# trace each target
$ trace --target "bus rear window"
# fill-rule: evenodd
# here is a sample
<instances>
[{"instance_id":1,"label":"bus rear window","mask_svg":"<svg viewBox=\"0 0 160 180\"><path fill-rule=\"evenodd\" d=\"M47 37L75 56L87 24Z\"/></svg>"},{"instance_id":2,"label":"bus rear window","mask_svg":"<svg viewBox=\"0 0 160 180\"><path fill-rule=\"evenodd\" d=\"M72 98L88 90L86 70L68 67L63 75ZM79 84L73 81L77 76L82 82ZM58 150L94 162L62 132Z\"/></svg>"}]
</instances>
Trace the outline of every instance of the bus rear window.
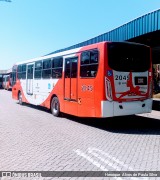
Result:
<instances>
[{"instance_id":1,"label":"bus rear window","mask_svg":"<svg viewBox=\"0 0 160 180\"><path fill-rule=\"evenodd\" d=\"M138 44L133 44L125 42L114 42L108 44L108 64L110 67L111 68L117 71L121 71L126 72L130 71L137 72L142 72L147 71L150 67L150 48L144 45Z\"/></svg>"}]
</instances>

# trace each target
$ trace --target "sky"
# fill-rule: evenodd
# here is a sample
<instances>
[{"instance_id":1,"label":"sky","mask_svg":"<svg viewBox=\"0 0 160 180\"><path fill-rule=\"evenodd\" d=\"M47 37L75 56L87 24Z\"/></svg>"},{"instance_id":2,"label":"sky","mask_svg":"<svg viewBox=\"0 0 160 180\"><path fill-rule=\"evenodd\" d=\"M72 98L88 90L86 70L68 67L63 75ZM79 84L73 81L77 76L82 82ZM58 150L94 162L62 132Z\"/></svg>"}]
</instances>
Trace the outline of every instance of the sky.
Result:
<instances>
[{"instance_id":1,"label":"sky","mask_svg":"<svg viewBox=\"0 0 160 180\"><path fill-rule=\"evenodd\" d=\"M148 13L160 8L160 0L84 0L11 0L11 2L5 2L5 0L0 0L0 70L5 70L9 69L17 62L23 61L48 54L56 50L68 47L75 44L85 41L116 28L128 22Z\"/></svg>"}]
</instances>

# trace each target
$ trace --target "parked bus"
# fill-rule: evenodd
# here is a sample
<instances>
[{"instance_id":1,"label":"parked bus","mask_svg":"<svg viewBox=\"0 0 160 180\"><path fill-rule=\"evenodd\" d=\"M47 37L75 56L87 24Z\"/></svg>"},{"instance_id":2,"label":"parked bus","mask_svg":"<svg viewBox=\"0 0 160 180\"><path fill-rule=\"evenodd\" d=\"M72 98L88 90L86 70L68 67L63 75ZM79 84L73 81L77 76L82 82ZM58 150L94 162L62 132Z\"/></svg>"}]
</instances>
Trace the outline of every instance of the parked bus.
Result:
<instances>
[{"instance_id":1,"label":"parked bus","mask_svg":"<svg viewBox=\"0 0 160 180\"><path fill-rule=\"evenodd\" d=\"M8 90L12 89L11 82L11 74L6 74L8 75L3 75L3 81L2 85L4 89Z\"/></svg>"},{"instance_id":2,"label":"parked bus","mask_svg":"<svg viewBox=\"0 0 160 180\"><path fill-rule=\"evenodd\" d=\"M151 112L152 108L152 69L150 47L140 44L125 42L101 42L98 43L78 48L41 57L18 63L13 67L17 78L14 83L12 90L12 95L14 99L19 101L19 104L26 103L43 106L51 110L54 116L59 116L61 112L81 117L109 117Z\"/></svg>"},{"instance_id":3,"label":"parked bus","mask_svg":"<svg viewBox=\"0 0 160 180\"><path fill-rule=\"evenodd\" d=\"M3 76L4 75L0 74L0 88L2 88Z\"/></svg>"}]
</instances>

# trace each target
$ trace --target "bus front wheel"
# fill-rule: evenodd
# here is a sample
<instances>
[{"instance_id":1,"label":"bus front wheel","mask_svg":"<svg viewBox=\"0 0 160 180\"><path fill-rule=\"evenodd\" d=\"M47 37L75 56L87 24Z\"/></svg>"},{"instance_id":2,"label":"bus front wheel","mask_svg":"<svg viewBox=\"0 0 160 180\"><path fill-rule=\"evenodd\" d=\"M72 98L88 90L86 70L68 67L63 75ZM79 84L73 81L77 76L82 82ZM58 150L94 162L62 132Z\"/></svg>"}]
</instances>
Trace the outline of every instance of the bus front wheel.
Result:
<instances>
[{"instance_id":1,"label":"bus front wheel","mask_svg":"<svg viewBox=\"0 0 160 180\"><path fill-rule=\"evenodd\" d=\"M22 94L23 93L19 92L18 97L18 101L21 106L23 103L22 98Z\"/></svg>"},{"instance_id":2,"label":"bus front wheel","mask_svg":"<svg viewBox=\"0 0 160 180\"><path fill-rule=\"evenodd\" d=\"M53 97L51 104L51 111L53 115L57 117L60 116L60 105L59 101L57 97Z\"/></svg>"}]
</instances>

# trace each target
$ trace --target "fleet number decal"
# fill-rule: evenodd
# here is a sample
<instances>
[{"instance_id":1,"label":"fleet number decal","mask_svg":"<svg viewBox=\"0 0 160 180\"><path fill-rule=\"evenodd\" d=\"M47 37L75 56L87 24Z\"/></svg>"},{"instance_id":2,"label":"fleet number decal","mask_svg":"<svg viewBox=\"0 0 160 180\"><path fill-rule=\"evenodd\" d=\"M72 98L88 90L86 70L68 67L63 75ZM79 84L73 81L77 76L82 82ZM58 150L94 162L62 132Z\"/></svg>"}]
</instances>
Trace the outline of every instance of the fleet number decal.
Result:
<instances>
[{"instance_id":1,"label":"fleet number decal","mask_svg":"<svg viewBox=\"0 0 160 180\"><path fill-rule=\"evenodd\" d=\"M128 80L129 79L129 75L115 75L115 80Z\"/></svg>"},{"instance_id":2,"label":"fleet number decal","mask_svg":"<svg viewBox=\"0 0 160 180\"><path fill-rule=\"evenodd\" d=\"M93 91L93 86L91 85L82 85L82 91Z\"/></svg>"}]
</instances>

